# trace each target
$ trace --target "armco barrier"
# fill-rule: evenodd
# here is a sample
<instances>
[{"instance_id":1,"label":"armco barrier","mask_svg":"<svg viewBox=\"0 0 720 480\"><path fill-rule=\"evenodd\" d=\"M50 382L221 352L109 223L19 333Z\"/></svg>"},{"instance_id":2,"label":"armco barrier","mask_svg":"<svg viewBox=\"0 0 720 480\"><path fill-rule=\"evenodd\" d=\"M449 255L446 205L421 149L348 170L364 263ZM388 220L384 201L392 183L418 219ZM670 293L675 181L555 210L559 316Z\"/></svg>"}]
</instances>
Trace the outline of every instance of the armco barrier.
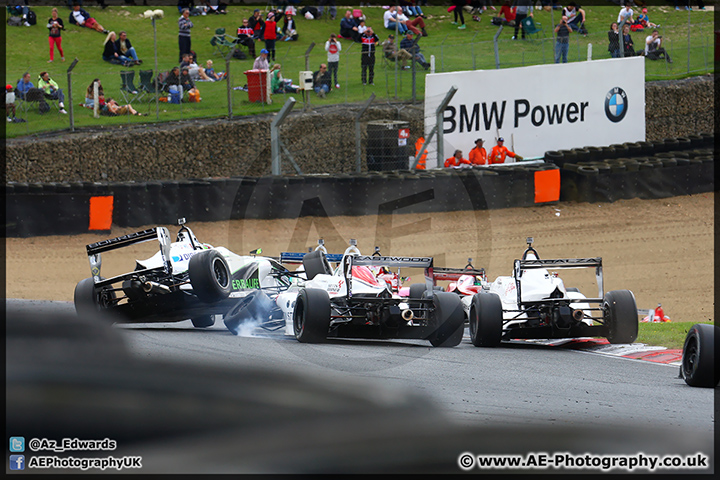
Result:
<instances>
[{"instance_id":1,"label":"armco barrier","mask_svg":"<svg viewBox=\"0 0 720 480\"><path fill-rule=\"evenodd\" d=\"M247 219L297 218L303 216L327 216L435 212L494 209L528 206L559 201L560 185L546 179L547 174L560 174L555 164L499 166L458 170L373 172L362 174L215 178L160 182L129 182L107 183L79 182L71 184L35 184L11 183L6 185L7 210L6 235L12 237L86 233L90 231L108 231L112 225L120 227L134 227L175 224L178 218L185 217L189 222Z\"/></svg>"}]
</instances>

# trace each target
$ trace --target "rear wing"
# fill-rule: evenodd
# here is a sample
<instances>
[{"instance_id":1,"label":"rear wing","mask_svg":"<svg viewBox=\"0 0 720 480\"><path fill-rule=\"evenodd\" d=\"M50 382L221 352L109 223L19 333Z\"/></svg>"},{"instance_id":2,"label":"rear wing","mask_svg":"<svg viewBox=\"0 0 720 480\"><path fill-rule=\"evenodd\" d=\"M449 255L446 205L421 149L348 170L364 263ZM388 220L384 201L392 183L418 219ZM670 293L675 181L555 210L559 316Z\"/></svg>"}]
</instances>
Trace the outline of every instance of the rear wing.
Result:
<instances>
[{"instance_id":1,"label":"rear wing","mask_svg":"<svg viewBox=\"0 0 720 480\"><path fill-rule=\"evenodd\" d=\"M602 257L596 257L594 258L546 259L547 260L534 259L514 260L514 276L516 283L518 298L518 303L521 303L520 279L524 270L533 269L549 268L556 269L568 269L595 268L595 274L598 287L598 299L604 298L604 291L602 265Z\"/></svg>"},{"instance_id":2,"label":"rear wing","mask_svg":"<svg viewBox=\"0 0 720 480\"><path fill-rule=\"evenodd\" d=\"M302 264L302 260L305 255L310 252L303 253L297 252L281 252L279 259L280 263L295 264ZM325 254L327 260L332 263L339 263L342 259L343 255L341 254Z\"/></svg>"},{"instance_id":3,"label":"rear wing","mask_svg":"<svg viewBox=\"0 0 720 480\"><path fill-rule=\"evenodd\" d=\"M343 266L342 271L346 281L348 297L352 297L351 287L352 283L352 266L379 266L401 268L424 268L426 291L432 291L434 284L434 276L433 257L388 256L376 255L371 256L355 255L345 255L343 261Z\"/></svg>"},{"instance_id":4,"label":"rear wing","mask_svg":"<svg viewBox=\"0 0 720 480\"><path fill-rule=\"evenodd\" d=\"M101 253L148 241L154 240L158 241L165 273L172 274L172 266L170 254L170 245L171 243L168 229L164 227L154 227L148 229L89 244L86 247L92 275L96 284L100 281L101 259Z\"/></svg>"},{"instance_id":5,"label":"rear wing","mask_svg":"<svg viewBox=\"0 0 720 480\"><path fill-rule=\"evenodd\" d=\"M435 281L457 281L462 276L466 275L486 277L486 271L482 268L478 269L472 268L455 268L435 267L433 272Z\"/></svg>"}]
</instances>

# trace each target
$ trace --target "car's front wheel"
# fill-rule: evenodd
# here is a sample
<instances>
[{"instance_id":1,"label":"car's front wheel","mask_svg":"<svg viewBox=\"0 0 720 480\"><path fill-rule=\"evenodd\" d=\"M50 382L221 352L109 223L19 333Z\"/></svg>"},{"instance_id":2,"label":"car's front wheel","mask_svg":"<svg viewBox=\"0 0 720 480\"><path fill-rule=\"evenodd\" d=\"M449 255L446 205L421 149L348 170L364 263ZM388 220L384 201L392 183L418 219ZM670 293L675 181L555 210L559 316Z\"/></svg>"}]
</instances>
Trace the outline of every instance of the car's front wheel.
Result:
<instances>
[{"instance_id":1,"label":"car's front wheel","mask_svg":"<svg viewBox=\"0 0 720 480\"><path fill-rule=\"evenodd\" d=\"M193 291L200 300L206 303L213 303L227 298L231 290L231 276L228 264L224 257L215 250L205 250L192 256L189 262L188 269L189 276Z\"/></svg>"},{"instance_id":2,"label":"car's front wheel","mask_svg":"<svg viewBox=\"0 0 720 480\"><path fill-rule=\"evenodd\" d=\"M261 290L253 290L246 296L238 301L224 316L224 324L233 334L239 335L242 325L252 325L259 326L268 321L274 302L268 295Z\"/></svg>"},{"instance_id":3,"label":"car's front wheel","mask_svg":"<svg viewBox=\"0 0 720 480\"><path fill-rule=\"evenodd\" d=\"M297 298L293 315L293 322L294 332L297 340L303 343L321 343L326 341L330 323L330 315L331 311L329 295L326 291L318 289L307 288L300 291Z\"/></svg>"},{"instance_id":4,"label":"car's front wheel","mask_svg":"<svg viewBox=\"0 0 720 480\"><path fill-rule=\"evenodd\" d=\"M691 327L686 336L683 349L682 360L680 372L682 377L687 384L696 387L714 387L718 385L720 377L720 370L714 363L714 336L718 327L710 324L696 324Z\"/></svg>"}]
</instances>

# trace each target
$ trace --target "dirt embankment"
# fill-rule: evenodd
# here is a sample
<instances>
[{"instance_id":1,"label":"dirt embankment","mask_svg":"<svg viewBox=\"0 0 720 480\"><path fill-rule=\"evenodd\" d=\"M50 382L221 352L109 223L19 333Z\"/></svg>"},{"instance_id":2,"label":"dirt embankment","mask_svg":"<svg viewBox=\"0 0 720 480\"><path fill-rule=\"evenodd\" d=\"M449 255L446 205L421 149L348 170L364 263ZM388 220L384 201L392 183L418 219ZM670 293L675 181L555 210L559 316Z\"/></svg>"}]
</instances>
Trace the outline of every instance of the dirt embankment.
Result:
<instances>
[{"instance_id":1,"label":"dirt embankment","mask_svg":"<svg viewBox=\"0 0 720 480\"><path fill-rule=\"evenodd\" d=\"M371 254L375 245L384 253L435 256L435 265L461 267L471 258L475 267L485 267L490 279L511 273L513 260L521 256L527 237L532 236L541 258L602 257L606 290L627 289L634 291L639 308L654 308L659 302L673 321L700 322L714 319L714 269L714 193L652 200L623 200L613 203L565 203L535 207L472 212L468 211L437 214L400 214L380 216L254 220L190 224L200 241L225 246L240 254L261 246L265 255L277 255L282 251L306 251L322 236L331 252L343 252L349 238L356 238L361 251ZM6 239L7 298L72 301L75 284L90 274L84 246L88 243L135 230L114 228L111 235L93 234ZM107 253L103 257L103 273L107 276L132 270L135 258L146 258L155 253L156 246L149 242L135 247ZM587 295L595 295L584 277L573 281ZM178 228L168 225L173 236Z\"/></svg>"}]
</instances>

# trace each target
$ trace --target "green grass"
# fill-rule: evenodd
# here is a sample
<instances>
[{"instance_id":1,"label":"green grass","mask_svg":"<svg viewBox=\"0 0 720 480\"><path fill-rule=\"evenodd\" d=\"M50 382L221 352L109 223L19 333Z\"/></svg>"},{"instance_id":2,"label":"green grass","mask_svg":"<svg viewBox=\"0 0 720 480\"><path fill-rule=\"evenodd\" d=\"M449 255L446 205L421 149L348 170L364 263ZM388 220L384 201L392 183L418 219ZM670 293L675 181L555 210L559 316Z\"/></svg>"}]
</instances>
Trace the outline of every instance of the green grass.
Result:
<instances>
[{"instance_id":1,"label":"green grass","mask_svg":"<svg viewBox=\"0 0 720 480\"><path fill-rule=\"evenodd\" d=\"M150 113L148 117L104 117L94 119L90 110L78 107L84 98L85 89L94 78L100 78L107 96L122 101L119 91L121 67L104 62L101 57L105 35L68 23L69 8L60 7L59 12L66 25L63 40L66 62L60 62L57 53L55 63L48 64L48 45L46 24L51 8L36 6L38 24L33 27L6 27L6 45L23 47L6 49L6 79L14 85L25 71L30 71L35 85L40 71L47 70L68 95L68 65L77 57L78 63L71 74L75 126L118 126L129 123L160 122L228 116L228 94L225 82L198 84L203 100L198 104L172 105L161 103L157 117L155 102L133 103L141 112ZM672 66L662 61L646 61L646 80L682 78L714 71L713 56L713 12L678 12L669 6L648 8L651 21L662 25L661 33L674 60ZM428 36L419 41L427 60L434 54L436 72L496 68L493 38L498 29L490 23L487 12L478 23L465 13L467 29L461 30L450 24L454 17L443 6L425 7ZM375 87L364 87L360 80L359 45L343 39L339 77L342 88L323 99L310 95L311 105L365 102L373 92L380 101L411 100L413 96L411 73L385 66L379 54L375 69ZM284 76L297 82L299 71L306 70L305 53L314 41L308 60L309 70L316 70L319 64L326 61L324 43L330 33L339 33L339 20L346 9L339 7L336 21L297 19L300 40L296 42L278 42L276 62L282 64ZM85 8L105 27L116 32L125 30L144 63L135 70L154 68L152 23L140 15L150 7L127 7L111 6L104 10L94 6ZM498 49L501 68L553 62L552 23L559 21L559 11L549 12L536 12L535 19L544 29L546 38L526 42L510 40L514 30L506 27L500 34ZM213 52L210 40L216 28L223 27L232 35L243 18L250 15L255 6L230 6L228 15L193 16L192 44L200 63L213 58L217 70L224 70L224 60ZM610 22L616 19L619 8L613 5L586 7L588 37L574 35L570 51L570 61L583 61L587 58L588 44L592 43L592 59L609 58L606 33ZM168 70L177 63L177 8L163 7L165 18L157 21L158 69ZM13 137L70 127L69 117L54 113L41 116L33 110L26 113L27 123L7 125L6 136ZM249 103L246 91L231 91L233 117L278 111L285 101L285 96L275 95L271 105ZM363 7L368 25L374 28L382 42L390 32L382 27L383 8ZM252 59L233 60L230 67L232 87L246 84L244 71L252 67ZM416 79L415 99L421 103L424 97L425 71L419 70ZM636 44L642 44L647 33L632 33ZM293 95L300 105L303 101L302 94ZM264 45L258 41L257 52ZM529 88L543 88L529 83Z\"/></svg>"},{"instance_id":2,"label":"green grass","mask_svg":"<svg viewBox=\"0 0 720 480\"><path fill-rule=\"evenodd\" d=\"M663 346L672 349L682 349L688 331L696 322L670 322L666 323L639 323L639 334L636 342L654 346ZM709 322L699 322L703 324Z\"/></svg>"}]
</instances>

